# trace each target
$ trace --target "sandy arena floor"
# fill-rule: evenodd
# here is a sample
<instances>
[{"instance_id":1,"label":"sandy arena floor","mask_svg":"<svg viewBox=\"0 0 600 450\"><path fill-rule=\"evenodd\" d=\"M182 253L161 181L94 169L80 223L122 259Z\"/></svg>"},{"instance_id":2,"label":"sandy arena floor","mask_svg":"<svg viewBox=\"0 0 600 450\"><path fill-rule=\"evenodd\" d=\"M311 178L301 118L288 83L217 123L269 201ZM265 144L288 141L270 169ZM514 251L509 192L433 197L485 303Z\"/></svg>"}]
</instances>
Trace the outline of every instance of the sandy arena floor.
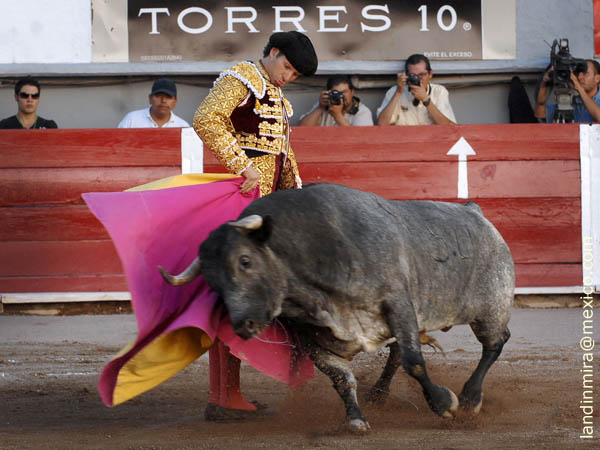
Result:
<instances>
[{"instance_id":1,"label":"sandy arena floor","mask_svg":"<svg viewBox=\"0 0 600 450\"><path fill-rule=\"evenodd\" d=\"M242 381L246 397L266 402L278 411L270 420L237 424L204 423L203 412L208 396L208 358L204 356L177 375L153 390L111 410L103 406L96 390L97 379L104 364L123 346L136 335L136 324L132 314L58 317L0 315L0 450L42 449L291 449L539 449L600 448L597 433L594 439L581 440L582 413L579 408L582 397L582 351L578 345L582 335L581 309L515 309L510 326L512 337L499 361L492 368L484 385L484 403L480 415L474 418L460 415L454 420L440 419L429 410L417 383L400 370L392 383L392 395L384 407L362 406L373 430L366 436L352 436L338 428L344 416L342 403L326 378L318 372L313 381L294 391L247 366L243 366ZM479 359L479 345L467 326L433 334L445 348L445 354L426 349L425 356L432 379L458 393ZM363 395L377 378L386 360L382 354L362 354L352 363ZM593 419L596 427L600 427L598 400Z\"/></svg>"}]
</instances>

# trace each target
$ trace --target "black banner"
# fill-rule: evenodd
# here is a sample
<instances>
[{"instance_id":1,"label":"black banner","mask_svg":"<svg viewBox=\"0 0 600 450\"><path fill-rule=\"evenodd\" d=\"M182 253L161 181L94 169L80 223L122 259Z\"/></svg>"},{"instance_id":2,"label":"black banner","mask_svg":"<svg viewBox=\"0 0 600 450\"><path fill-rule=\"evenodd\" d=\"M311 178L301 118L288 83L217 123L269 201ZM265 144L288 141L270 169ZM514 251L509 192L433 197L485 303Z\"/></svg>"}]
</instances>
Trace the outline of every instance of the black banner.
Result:
<instances>
[{"instance_id":1,"label":"black banner","mask_svg":"<svg viewBox=\"0 0 600 450\"><path fill-rule=\"evenodd\" d=\"M284 1L270 2L258 0L200 1L185 0L128 0L129 62L148 61L169 62L184 61L234 61L259 58L269 36L275 31L298 30L307 34L316 48L320 61L392 61L406 59L411 53L423 53L435 60L469 60L482 58L482 14L480 1L454 0L427 0L378 3L354 0L334 1Z\"/></svg>"}]
</instances>

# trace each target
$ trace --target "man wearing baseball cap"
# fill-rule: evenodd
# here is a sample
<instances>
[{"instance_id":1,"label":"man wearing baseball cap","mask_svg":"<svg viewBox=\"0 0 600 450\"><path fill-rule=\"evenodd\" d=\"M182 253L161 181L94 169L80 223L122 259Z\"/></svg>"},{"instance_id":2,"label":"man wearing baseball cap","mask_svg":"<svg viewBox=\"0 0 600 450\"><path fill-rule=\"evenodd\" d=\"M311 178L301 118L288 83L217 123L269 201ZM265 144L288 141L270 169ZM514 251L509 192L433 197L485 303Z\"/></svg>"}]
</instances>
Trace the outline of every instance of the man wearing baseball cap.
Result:
<instances>
[{"instance_id":1,"label":"man wearing baseball cap","mask_svg":"<svg viewBox=\"0 0 600 450\"><path fill-rule=\"evenodd\" d=\"M316 72L318 63L317 56L310 40L306 35L296 31L273 33L263 51L262 58L255 62L247 61L241 62L222 72L214 83L213 88L199 106L194 116L193 127L204 143L228 172L245 178L240 187L242 193L251 192L259 186L261 197L279 189L301 188L302 184L295 156L289 143L290 119L293 113L292 106L283 95L282 88L302 75L309 76ZM217 338L209 352L210 368L210 386L209 403L205 413L205 419L211 421L241 420L262 415L262 406L245 401L240 388L240 360L231 354L229 348Z\"/></svg>"},{"instance_id":2,"label":"man wearing baseball cap","mask_svg":"<svg viewBox=\"0 0 600 450\"><path fill-rule=\"evenodd\" d=\"M173 113L173 111L177 103L177 89L175 84L172 80L165 78L161 78L154 81L149 98L150 107L130 112L125 116L118 126L120 128L147 128L170 127L189 127L188 123Z\"/></svg>"}]
</instances>

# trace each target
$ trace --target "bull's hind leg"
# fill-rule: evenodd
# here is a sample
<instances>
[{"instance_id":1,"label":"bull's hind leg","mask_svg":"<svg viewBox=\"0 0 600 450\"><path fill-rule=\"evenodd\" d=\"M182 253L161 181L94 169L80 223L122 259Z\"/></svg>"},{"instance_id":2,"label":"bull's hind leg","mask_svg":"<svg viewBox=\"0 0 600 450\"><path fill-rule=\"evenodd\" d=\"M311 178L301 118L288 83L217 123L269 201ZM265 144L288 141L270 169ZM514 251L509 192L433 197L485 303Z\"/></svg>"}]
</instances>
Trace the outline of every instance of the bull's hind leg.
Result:
<instances>
[{"instance_id":1,"label":"bull's hind leg","mask_svg":"<svg viewBox=\"0 0 600 450\"><path fill-rule=\"evenodd\" d=\"M350 368L349 361L338 356L315 345L305 345L305 349L319 370L329 377L333 383L334 387L343 401L346 409L346 418L344 422L352 433L366 433L370 428L370 426L360 410L357 399L357 382Z\"/></svg>"},{"instance_id":2,"label":"bull's hind leg","mask_svg":"<svg viewBox=\"0 0 600 450\"><path fill-rule=\"evenodd\" d=\"M402 365L406 372L420 383L425 397L432 411L443 417L450 418L454 417L459 405L456 395L449 389L445 387L437 385L431 381L427 373L425 362L421 352L421 346L416 318L414 315L407 316L409 310L405 309L401 313L391 314L388 320L391 332L396 337L396 341L400 352Z\"/></svg>"},{"instance_id":3,"label":"bull's hind leg","mask_svg":"<svg viewBox=\"0 0 600 450\"><path fill-rule=\"evenodd\" d=\"M368 402L376 404L383 404L387 399L389 395L389 389L391 381L397 370L402 363L401 353L400 348L397 342L395 342L389 345L390 352L384 369L381 375L375 384L368 393L366 398Z\"/></svg>"},{"instance_id":4,"label":"bull's hind leg","mask_svg":"<svg viewBox=\"0 0 600 450\"><path fill-rule=\"evenodd\" d=\"M476 414L480 411L482 403L482 385L487 372L502 352L503 347L510 337L510 331L504 326L499 329L496 327L490 327L480 323L475 322L470 325L477 338L482 343L482 356L474 372L465 384L459 397L460 407Z\"/></svg>"},{"instance_id":5,"label":"bull's hind leg","mask_svg":"<svg viewBox=\"0 0 600 450\"><path fill-rule=\"evenodd\" d=\"M445 387L437 385L431 381L427 373L425 362L421 353L418 332L414 336L412 341L406 345L401 346L402 352L402 363L405 371L419 382L423 390L424 395L432 411L441 416L447 418L453 418L458 408L459 402L455 394L449 389Z\"/></svg>"}]
</instances>

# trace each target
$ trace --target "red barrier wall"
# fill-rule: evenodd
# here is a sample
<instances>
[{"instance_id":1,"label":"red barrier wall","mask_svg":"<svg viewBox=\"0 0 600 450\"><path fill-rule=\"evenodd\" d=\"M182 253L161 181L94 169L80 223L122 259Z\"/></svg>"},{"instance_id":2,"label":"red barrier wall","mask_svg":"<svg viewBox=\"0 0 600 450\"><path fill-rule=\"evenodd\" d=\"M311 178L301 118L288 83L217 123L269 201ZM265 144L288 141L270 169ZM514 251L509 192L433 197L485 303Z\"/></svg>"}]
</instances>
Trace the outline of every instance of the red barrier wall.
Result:
<instances>
[{"instance_id":1,"label":"red barrier wall","mask_svg":"<svg viewBox=\"0 0 600 450\"><path fill-rule=\"evenodd\" d=\"M458 157L445 155L460 137L465 137L477 154L468 158L469 198L477 202L509 243L516 263L518 286L581 286L581 228L578 124L560 125L481 125L413 127L293 128L292 141L304 182L330 181L373 192L392 199L428 199L457 201ZM108 235L83 203L80 193L94 191L118 191L180 172L180 129L98 129L94 130L0 130L0 283L1 292L127 291L120 263ZM211 153L205 151L205 172L223 172Z\"/></svg>"}]
</instances>

